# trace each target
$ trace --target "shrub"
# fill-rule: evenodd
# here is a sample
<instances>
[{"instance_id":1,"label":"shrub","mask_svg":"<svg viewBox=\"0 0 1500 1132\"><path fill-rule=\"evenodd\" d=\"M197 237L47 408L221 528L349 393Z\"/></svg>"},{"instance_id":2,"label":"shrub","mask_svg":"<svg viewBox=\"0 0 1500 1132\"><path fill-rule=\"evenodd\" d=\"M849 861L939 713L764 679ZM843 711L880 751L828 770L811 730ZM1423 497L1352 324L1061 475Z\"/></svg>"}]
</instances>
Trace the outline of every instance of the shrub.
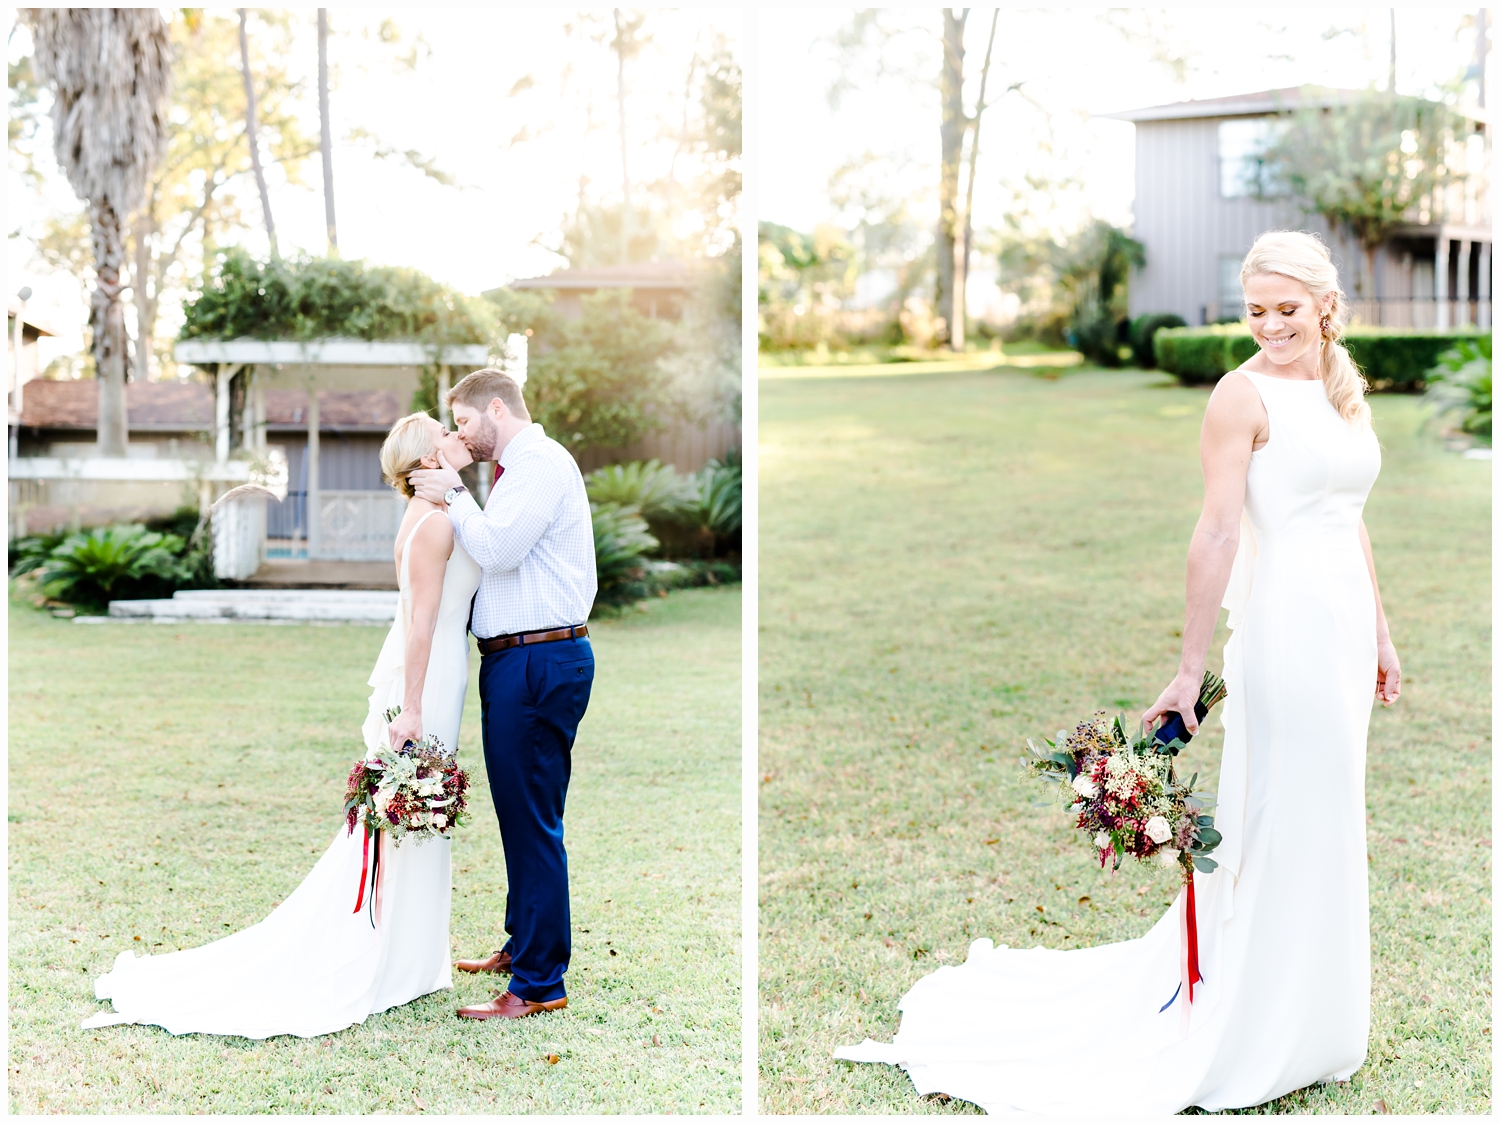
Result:
<instances>
[{"instance_id":1,"label":"shrub","mask_svg":"<svg viewBox=\"0 0 1500 1132\"><path fill-rule=\"evenodd\" d=\"M40 580L45 594L93 610L103 610L111 600L138 597L166 596L185 579L184 564L180 556L185 548L184 541L176 535L148 531L143 525L131 524L90 530L65 537L51 552L43 565Z\"/></svg>"},{"instance_id":2,"label":"shrub","mask_svg":"<svg viewBox=\"0 0 1500 1132\"><path fill-rule=\"evenodd\" d=\"M602 290L582 297L580 318L566 318L532 292L512 292L502 288L484 293L506 325L524 326L532 333L525 396L532 419L543 426L548 434L574 452L597 447L625 447L682 415L664 361L673 348L672 326L635 309L629 290Z\"/></svg>"},{"instance_id":3,"label":"shrub","mask_svg":"<svg viewBox=\"0 0 1500 1132\"><path fill-rule=\"evenodd\" d=\"M1157 365L1153 339L1157 329L1183 327L1187 325L1184 319L1174 313L1146 313L1138 316L1130 322L1128 340L1132 352L1134 364L1143 369L1156 369Z\"/></svg>"},{"instance_id":4,"label":"shrub","mask_svg":"<svg viewBox=\"0 0 1500 1132\"><path fill-rule=\"evenodd\" d=\"M8 548L8 559L9 575L13 577L31 572L43 566L56 548L68 537L64 531L52 534L29 536L11 541Z\"/></svg>"},{"instance_id":5,"label":"shrub","mask_svg":"<svg viewBox=\"0 0 1500 1132\"><path fill-rule=\"evenodd\" d=\"M1153 336L1153 348L1157 365L1163 370L1174 374L1182 384L1212 383L1253 356L1257 349L1244 324L1221 324L1203 327L1159 329Z\"/></svg>"},{"instance_id":6,"label":"shrub","mask_svg":"<svg viewBox=\"0 0 1500 1132\"><path fill-rule=\"evenodd\" d=\"M498 335L491 307L461 294L412 269L372 265L356 260L303 258L260 263L238 248L224 252L208 269L197 293L183 306L184 322L178 338L310 339L328 337L349 337L368 340L416 340L438 345L453 343L491 343Z\"/></svg>"},{"instance_id":7,"label":"shrub","mask_svg":"<svg viewBox=\"0 0 1500 1132\"><path fill-rule=\"evenodd\" d=\"M1426 398L1433 406L1437 416L1458 415L1460 430L1488 441L1492 438L1492 341L1486 338L1464 341L1440 355L1437 363L1427 373L1428 388Z\"/></svg>"},{"instance_id":8,"label":"shrub","mask_svg":"<svg viewBox=\"0 0 1500 1132\"><path fill-rule=\"evenodd\" d=\"M741 532L742 520L742 469L737 460L723 462L712 458L697 476L698 495L695 518L701 527L712 535L716 541L737 539Z\"/></svg>"},{"instance_id":9,"label":"shrub","mask_svg":"<svg viewBox=\"0 0 1500 1132\"><path fill-rule=\"evenodd\" d=\"M696 486L690 477L679 475L671 465L665 466L657 459L608 466L591 472L584 478L590 503L611 504L635 508L652 527L682 519L696 504Z\"/></svg>"},{"instance_id":10,"label":"shrub","mask_svg":"<svg viewBox=\"0 0 1500 1132\"><path fill-rule=\"evenodd\" d=\"M634 508L612 503L590 503L591 510L598 586L595 606L618 606L645 596L647 588L643 580L647 569L646 554L657 547L659 541L649 532L646 522Z\"/></svg>"},{"instance_id":11,"label":"shrub","mask_svg":"<svg viewBox=\"0 0 1500 1132\"><path fill-rule=\"evenodd\" d=\"M1352 358L1362 369L1374 392L1419 392L1426 387L1427 376L1443 352L1463 341L1478 339L1489 350L1490 334L1475 335L1472 331L1407 330L1367 327L1350 329L1344 338ZM1253 356L1258 350L1245 323L1157 330L1153 340L1158 365L1185 384L1212 383Z\"/></svg>"}]
</instances>

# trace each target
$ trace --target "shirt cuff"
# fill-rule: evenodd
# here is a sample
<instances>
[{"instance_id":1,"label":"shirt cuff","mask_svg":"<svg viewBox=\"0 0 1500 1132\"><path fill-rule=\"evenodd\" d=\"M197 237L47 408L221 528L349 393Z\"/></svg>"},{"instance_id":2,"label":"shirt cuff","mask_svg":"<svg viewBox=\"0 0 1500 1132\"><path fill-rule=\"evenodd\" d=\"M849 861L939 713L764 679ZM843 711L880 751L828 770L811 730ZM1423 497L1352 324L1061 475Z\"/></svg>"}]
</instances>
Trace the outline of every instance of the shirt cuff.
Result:
<instances>
[{"instance_id":1,"label":"shirt cuff","mask_svg":"<svg viewBox=\"0 0 1500 1132\"><path fill-rule=\"evenodd\" d=\"M465 490L454 498L448 509L448 515L452 524L457 532L462 521L474 514L483 512L470 491Z\"/></svg>"}]
</instances>

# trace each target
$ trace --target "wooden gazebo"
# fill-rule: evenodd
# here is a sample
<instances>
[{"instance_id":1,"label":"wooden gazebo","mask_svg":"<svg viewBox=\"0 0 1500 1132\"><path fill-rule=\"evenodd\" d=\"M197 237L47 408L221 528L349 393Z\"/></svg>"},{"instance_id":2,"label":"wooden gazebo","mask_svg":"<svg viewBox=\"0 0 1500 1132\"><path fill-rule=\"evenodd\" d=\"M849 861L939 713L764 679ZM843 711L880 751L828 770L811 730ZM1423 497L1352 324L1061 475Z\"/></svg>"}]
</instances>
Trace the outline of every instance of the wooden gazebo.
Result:
<instances>
[{"instance_id":1,"label":"wooden gazebo","mask_svg":"<svg viewBox=\"0 0 1500 1132\"><path fill-rule=\"evenodd\" d=\"M393 390L408 404L425 367L437 366L439 403L457 374L489 364L489 348L481 344L436 346L414 341L372 341L334 338L303 342L289 341L193 339L179 342L173 351L176 361L198 367L211 375L215 393L214 438L216 462L226 463L233 449L243 450L253 459L267 455L265 395L269 389L294 389L307 393L306 532L307 560L374 561L387 557L402 513L402 500L391 491L330 491L319 487L320 392L352 390ZM263 504L230 505L215 521L215 567L221 577L247 579L256 572L265 556L265 508ZM524 381L526 360L525 336L510 335L501 365Z\"/></svg>"}]
</instances>

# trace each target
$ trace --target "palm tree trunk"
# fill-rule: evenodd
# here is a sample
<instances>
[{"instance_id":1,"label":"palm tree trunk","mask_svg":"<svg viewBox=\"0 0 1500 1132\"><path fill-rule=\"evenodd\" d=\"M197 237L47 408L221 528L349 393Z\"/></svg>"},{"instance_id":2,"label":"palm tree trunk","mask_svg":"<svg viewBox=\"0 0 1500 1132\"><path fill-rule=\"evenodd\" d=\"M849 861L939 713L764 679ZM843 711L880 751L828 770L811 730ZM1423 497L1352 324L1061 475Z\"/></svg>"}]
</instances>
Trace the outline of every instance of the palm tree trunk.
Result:
<instances>
[{"instance_id":1,"label":"palm tree trunk","mask_svg":"<svg viewBox=\"0 0 1500 1132\"><path fill-rule=\"evenodd\" d=\"M151 265L151 249L150 240L154 229L153 202L148 201L137 217L134 234L135 248L135 261L132 284L133 296L137 314L137 331L135 347L135 362L133 380L149 381L153 343L156 302L150 291Z\"/></svg>"},{"instance_id":2,"label":"palm tree trunk","mask_svg":"<svg viewBox=\"0 0 1500 1132\"><path fill-rule=\"evenodd\" d=\"M963 144L968 125L963 103L964 33L968 12L943 8L942 60L939 84L942 113L940 129L941 155L939 190L939 219L937 233L937 312L947 325L940 338L952 347L961 350L963 343L963 278L957 269L962 219L958 215L958 186Z\"/></svg>"},{"instance_id":3,"label":"palm tree trunk","mask_svg":"<svg viewBox=\"0 0 1500 1132\"><path fill-rule=\"evenodd\" d=\"M239 15L239 39L246 100L247 138L253 170L261 201L272 259L280 259L275 229L264 172L259 155L255 97L251 70L247 29L247 10L242 8L237 10Z\"/></svg>"},{"instance_id":4,"label":"palm tree trunk","mask_svg":"<svg viewBox=\"0 0 1500 1132\"><path fill-rule=\"evenodd\" d=\"M90 214L93 249L96 267L96 288L91 298L94 338L93 349L98 377L98 410L96 438L99 455L106 457L125 457L128 436L125 396L127 338L124 321L121 270L125 260L125 244L122 220L107 200L91 206Z\"/></svg>"},{"instance_id":5,"label":"palm tree trunk","mask_svg":"<svg viewBox=\"0 0 1500 1132\"><path fill-rule=\"evenodd\" d=\"M328 30L327 9L318 8L318 66L319 108L321 124L321 149L328 250L329 257L336 257L338 253L333 186L333 173L331 151L332 146L329 95L327 51Z\"/></svg>"}]
</instances>

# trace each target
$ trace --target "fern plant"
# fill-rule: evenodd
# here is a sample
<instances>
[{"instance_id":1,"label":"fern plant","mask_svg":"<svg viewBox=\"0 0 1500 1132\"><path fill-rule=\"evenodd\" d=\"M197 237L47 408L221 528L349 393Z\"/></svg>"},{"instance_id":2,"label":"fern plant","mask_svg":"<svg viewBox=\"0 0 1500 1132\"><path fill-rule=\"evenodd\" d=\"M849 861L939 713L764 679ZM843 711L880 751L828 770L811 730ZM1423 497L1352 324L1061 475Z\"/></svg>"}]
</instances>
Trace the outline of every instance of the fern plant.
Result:
<instances>
[{"instance_id":1,"label":"fern plant","mask_svg":"<svg viewBox=\"0 0 1500 1132\"><path fill-rule=\"evenodd\" d=\"M1439 356L1437 364L1427 371L1428 389L1424 399L1433 407L1435 417L1457 417L1459 430L1489 442L1492 438L1492 342L1488 339L1462 341Z\"/></svg>"},{"instance_id":2,"label":"fern plant","mask_svg":"<svg viewBox=\"0 0 1500 1132\"><path fill-rule=\"evenodd\" d=\"M739 464L711 459L696 478L698 491L695 510L698 523L717 540L731 539L740 533L742 524L742 469Z\"/></svg>"},{"instance_id":3,"label":"fern plant","mask_svg":"<svg viewBox=\"0 0 1500 1132\"><path fill-rule=\"evenodd\" d=\"M645 521L635 508L612 503L590 503L591 510L598 586L596 605L620 605L645 595L646 554L658 546L658 540L651 534Z\"/></svg>"},{"instance_id":4,"label":"fern plant","mask_svg":"<svg viewBox=\"0 0 1500 1132\"><path fill-rule=\"evenodd\" d=\"M697 494L696 486L690 477L679 475L673 467L653 459L599 468L584 478L590 503L611 504L636 509L644 520L651 525L679 520L695 507Z\"/></svg>"},{"instance_id":5,"label":"fern plant","mask_svg":"<svg viewBox=\"0 0 1500 1132\"><path fill-rule=\"evenodd\" d=\"M148 531L144 526L133 524L84 531L67 537L53 549L43 565L40 580L45 594L93 610L105 608L111 600L166 594L184 579L184 565L178 556L184 551L184 540L176 535Z\"/></svg>"}]
</instances>

